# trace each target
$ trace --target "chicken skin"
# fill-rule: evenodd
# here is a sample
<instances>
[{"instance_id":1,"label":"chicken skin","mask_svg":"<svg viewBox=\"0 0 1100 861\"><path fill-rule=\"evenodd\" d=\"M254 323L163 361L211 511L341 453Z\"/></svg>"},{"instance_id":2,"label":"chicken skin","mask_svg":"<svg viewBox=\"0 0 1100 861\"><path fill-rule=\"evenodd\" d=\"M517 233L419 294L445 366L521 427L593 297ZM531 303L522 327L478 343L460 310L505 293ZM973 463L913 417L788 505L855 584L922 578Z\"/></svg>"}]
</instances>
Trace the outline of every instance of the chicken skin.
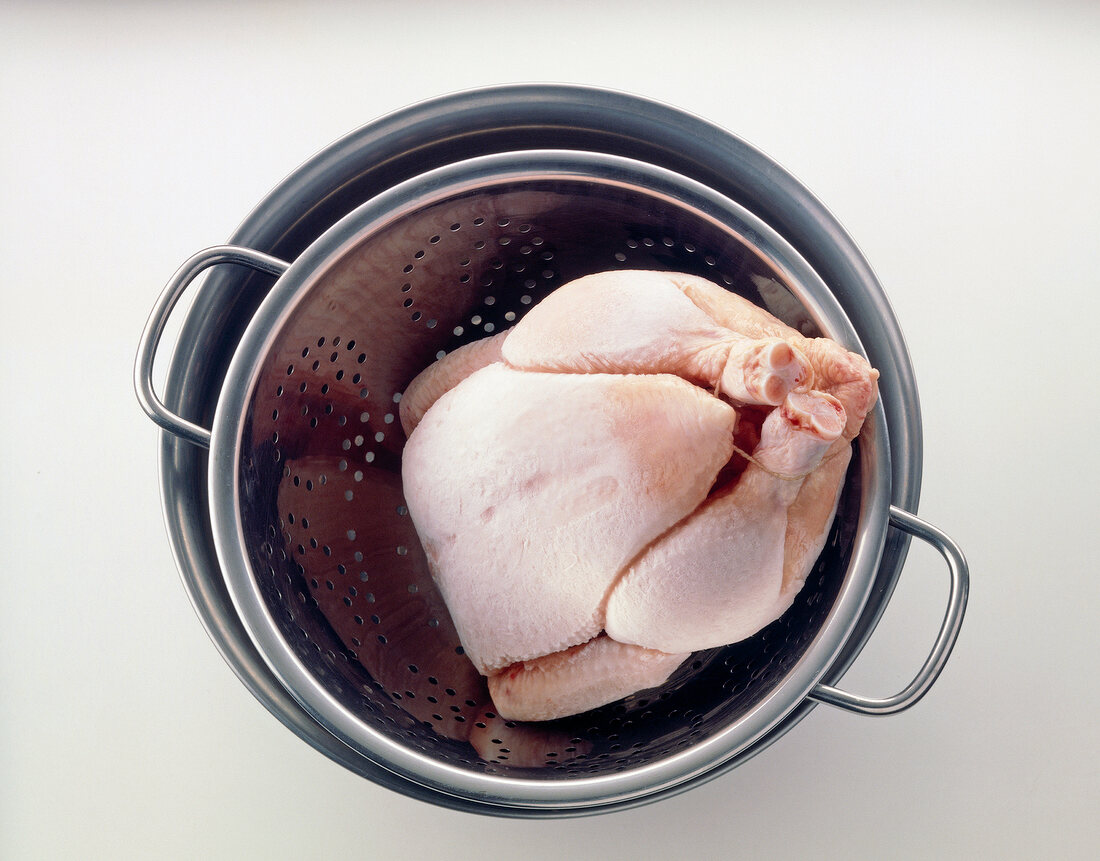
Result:
<instances>
[{"instance_id":1,"label":"chicken skin","mask_svg":"<svg viewBox=\"0 0 1100 861\"><path fill-rule=\"evenodd\" d=\"M829 533L854 440L877 397L877 374L863 358L824 338L807 338L744 298L696 276L666 272L616 271L582 277L555 290L509 330L455 351L427 368L405 389L400 416L409 438L401 461L404 490L411 517L467 655L488 681L499 715L512 720L546 720L576 714L663 683L691 652L744 640L783 614L799 592ZM753 440L749 452L734 440Z\"/></svg>"}]
</instances>

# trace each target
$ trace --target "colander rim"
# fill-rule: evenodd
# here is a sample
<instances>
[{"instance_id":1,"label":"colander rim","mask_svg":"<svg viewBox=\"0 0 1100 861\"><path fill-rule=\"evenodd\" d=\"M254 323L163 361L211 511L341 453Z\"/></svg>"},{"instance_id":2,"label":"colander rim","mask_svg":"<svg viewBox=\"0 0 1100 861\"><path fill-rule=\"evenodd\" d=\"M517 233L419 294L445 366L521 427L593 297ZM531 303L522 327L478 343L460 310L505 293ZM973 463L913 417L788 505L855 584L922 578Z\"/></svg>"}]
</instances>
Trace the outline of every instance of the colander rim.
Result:
<instances>
[{"instance_id":1,"label":"colander rim","mask_svg":"<svg viewBox=\"0 0 1100 861\"><path fill-rule=\"evenodd\" d=\"M356 719L317 683L282 638L255 586L238 517L238 462L241 451L242 422L262 359L290 313L326 269L365 236L431 200L490 182L556 178L609 181L599 173L610 170L618 182L645 182L645 192L664 191L686 206L690 202L708 217L733 218L737 223L751 226L755 245L797 284L808 285L818 306L811 310L826 330L852 350L865 352L845 313L807 262L775 231L741 205L699 183L661 167L620 156L574 150L525 150L480 156L431 170L397 185L356 208L318 238L291 265L262 302L234 353L215 411L209 467L210 500L214 539L231 599L264 660L288 691L321 726L370 760L418 784L451 795L506 807L568 809L620 803L671 789L729 761L780 724L830 668L858 620L870 592L885 537L890 490L889 446L880 403L864 429L873 444L862 446L875 505L861 509L859 533L862 537L848 571L859 569L858 585L847 579L816 641L779 686L749 713L758 717L734 740L734 726L660 761L612 775L544 780L526 780L476 772L443 763L399 745Z\"/></svg>"}]
</instances>

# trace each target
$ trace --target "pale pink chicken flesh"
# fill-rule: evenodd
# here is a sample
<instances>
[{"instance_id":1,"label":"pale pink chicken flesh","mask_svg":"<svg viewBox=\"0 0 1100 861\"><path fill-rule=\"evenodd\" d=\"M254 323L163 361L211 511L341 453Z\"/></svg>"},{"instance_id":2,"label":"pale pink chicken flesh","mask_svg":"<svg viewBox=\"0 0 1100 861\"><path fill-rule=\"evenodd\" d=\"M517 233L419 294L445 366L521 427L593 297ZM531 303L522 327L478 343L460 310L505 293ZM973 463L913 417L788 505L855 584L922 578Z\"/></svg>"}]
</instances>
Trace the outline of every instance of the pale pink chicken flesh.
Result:
<instances>
[{"instance_id":1,"label":"pale pink chicken flesh","mask_svg":"<svg viewBox=\"0 0 1100 861\"><path fill-rule=\"evenodd\" d=\"M496 362L473 373L433 404L408 440L403 454L403 479L408 509L469 658L485 674L584 642L601 632L603 599L617 574L648 544L700 505L731 453L735 409L672 375L547 374L519 371Z\"/></svg>"},{"instance_id":2,"label":"pale pink chicken flesh","mask_svg":"<svg viewBox=\"0 0 1100 861\"><path fill-rule=\"evenodd\" d=\"M805 337L752 303L704 279L679 273L615 271L580 278L557 289L508 331L460 349L430 366L409 385L401 402L401 421L409 437L401 465L408 508L468 656L486 676L499 715L514 720L547 720L579 713L663 683L691 652L742 640L776 619L791 605L821 551L833 521L854 438L877 397L877 374L864 359L827 339ZM756 438L747 467L733 442ZM747 425L736 426L741 405L745 410Z\"/></svg>"},{"instance_id":3,"label":"pale pink chicken flesh","mask_svg":"<svg viewBox=\"0 0 1100 861\"><path fill-rule=\"evenodd\" d=\"M753 461L733 485L723 489L644 551L629 567L609 595L605 616L605 631L613 639L667 652L689 652L741 641L780 616L793 603L794 590L784 589L784 546L790 508L806 475L816 467L833 440L839 437L844 425L844 412L837 399L823 393L793 394L765 420Z\"/></svg>"},{"instance_id":4,"label":"pale pink chicken flesh","mask_svg":"<svg viewBox=\"0 0 1100 861\"><path fill-rule=\"evenodd\" d=\"M661 685L689 654L670 654L620 642L602 633L590 641L533 660L519 663L489 677L487 686L499 713L513 720L540 721L582 712L616 701L637 691Z\"/></svg>"}]
</instances>

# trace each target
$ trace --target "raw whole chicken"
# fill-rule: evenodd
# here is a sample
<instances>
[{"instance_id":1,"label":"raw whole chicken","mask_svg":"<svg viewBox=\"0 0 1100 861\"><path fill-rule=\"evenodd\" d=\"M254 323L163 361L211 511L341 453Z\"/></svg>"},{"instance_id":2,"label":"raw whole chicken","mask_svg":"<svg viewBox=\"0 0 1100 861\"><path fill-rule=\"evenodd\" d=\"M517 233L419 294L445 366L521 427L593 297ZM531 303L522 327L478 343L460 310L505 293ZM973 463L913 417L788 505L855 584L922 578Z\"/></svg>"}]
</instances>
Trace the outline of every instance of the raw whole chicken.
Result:
<instances>
[{"instance_id":1,"label":"raw whole chicken","mask_svg":"<svg viewBox=\"0 0 1100 861\"><path fill-rule=\"evenodd\" d=\"M612 271L579 278L552 292L511 329L451 352L413 379L400 401L400 418L408 438L401 463L405 498L432 571L471 662L486 677L498 713L508 720L541 721L576 714L662 684L690 653L743 640L779 617L791 605L822 549L831 525L854 439L877 396L877 371L830 339L805 337L751 302L697 276L652 271Z\"/></svg>"}]
</instances>

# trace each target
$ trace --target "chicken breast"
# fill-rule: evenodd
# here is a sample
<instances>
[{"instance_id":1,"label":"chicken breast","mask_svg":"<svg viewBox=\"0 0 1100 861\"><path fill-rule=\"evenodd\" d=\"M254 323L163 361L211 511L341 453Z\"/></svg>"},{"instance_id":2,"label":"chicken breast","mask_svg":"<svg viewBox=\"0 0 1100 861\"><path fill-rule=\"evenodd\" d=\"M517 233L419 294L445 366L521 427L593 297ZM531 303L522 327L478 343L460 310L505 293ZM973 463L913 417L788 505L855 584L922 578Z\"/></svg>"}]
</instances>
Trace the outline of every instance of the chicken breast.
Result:
<instances>
[{"instance_id":1,"label":"chicken breast","mask_svg":"<svg viewBox=\"0 0 1100 861\"><path fill-rule=\"evenodd\" d=\"M704 499L731 452L735 409L682 379L671 375L549 374L519 371L497 363L478 370L445 394L426 413L405 446L402 471L408 509L468 656L483 674L586 642L601 631L604 595L622 569L650 542L696 508Z\"/></svg>"}]
</instances>

